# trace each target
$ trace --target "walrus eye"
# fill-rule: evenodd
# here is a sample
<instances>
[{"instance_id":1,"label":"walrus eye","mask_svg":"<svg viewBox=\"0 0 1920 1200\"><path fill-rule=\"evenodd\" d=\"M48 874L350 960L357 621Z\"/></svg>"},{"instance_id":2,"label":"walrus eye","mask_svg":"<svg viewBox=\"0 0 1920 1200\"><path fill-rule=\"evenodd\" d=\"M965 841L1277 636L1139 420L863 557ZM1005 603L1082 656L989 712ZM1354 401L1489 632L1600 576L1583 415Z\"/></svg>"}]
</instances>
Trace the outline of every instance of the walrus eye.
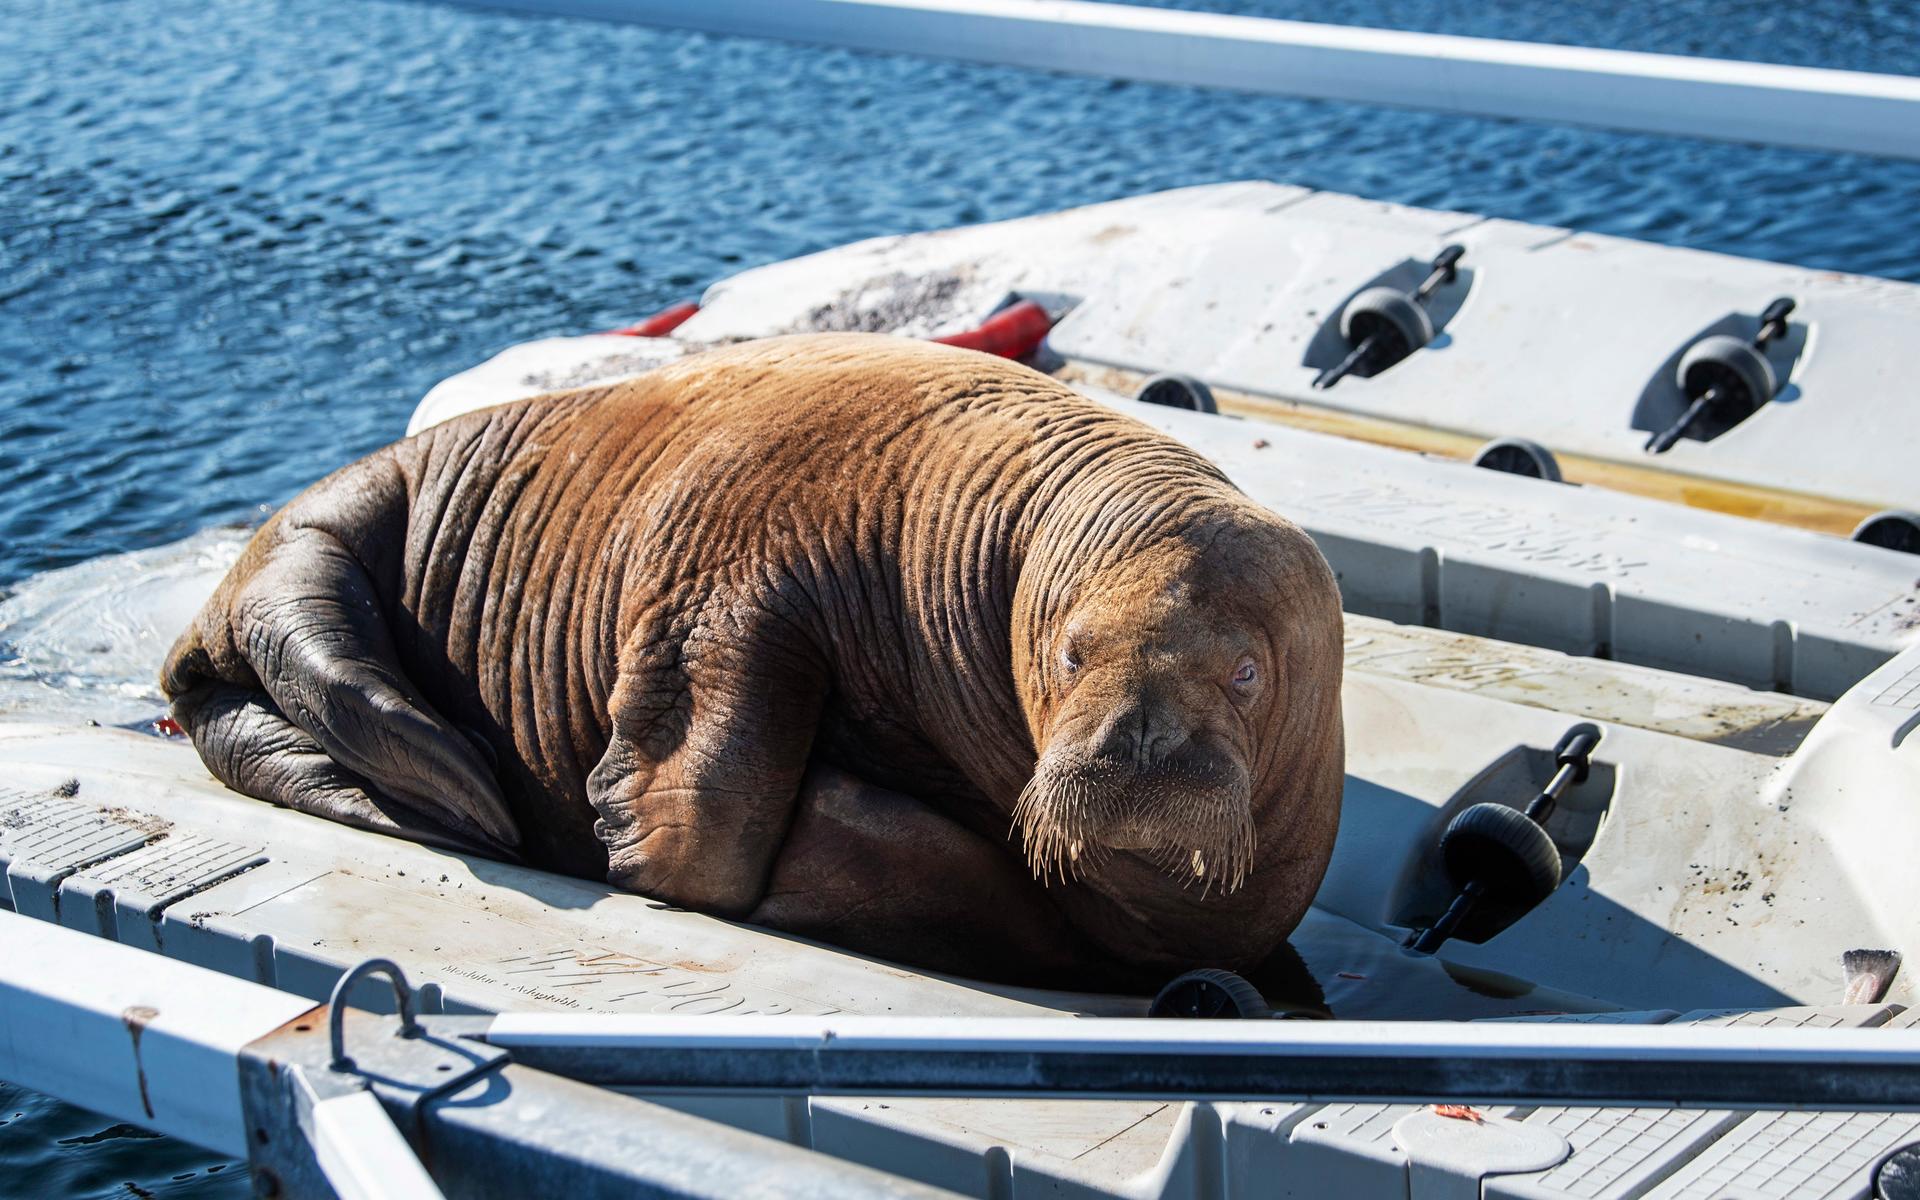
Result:
<instances>
[{"instance_id":1,"label":"walrus eye","mask_svg":"<svg viewBox=\"0 0 1920 1200\"><path fill-rule=\"evenodd\" d=\"M1062 667L1066 673L1071 674L1077 672L1081 664L1078 656L1071 645L1062 646L1060 657Z\"/></svg>"},{"instance_id":2,"label":"walrus eye","mask_svg":"<svg viewBox=\"0 0 1920 1200\"><path fill-rule=\"evenodd\" d=\"M1256 666L1251 659L1243 659L1232 676L1232 682L1239 688L1244 690L1251 687L1257 678Z\"/></svg>"}]
</instances>

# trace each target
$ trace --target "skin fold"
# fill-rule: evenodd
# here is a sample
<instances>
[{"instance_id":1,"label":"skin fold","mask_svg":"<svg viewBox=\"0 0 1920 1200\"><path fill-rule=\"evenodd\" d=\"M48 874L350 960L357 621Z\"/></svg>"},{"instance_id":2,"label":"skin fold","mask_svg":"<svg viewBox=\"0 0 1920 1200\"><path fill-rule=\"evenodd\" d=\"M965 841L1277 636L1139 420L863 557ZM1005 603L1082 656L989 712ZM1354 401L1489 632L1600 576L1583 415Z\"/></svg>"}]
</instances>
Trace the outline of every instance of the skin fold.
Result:
<instances>
[{"instance_id":1,"label":"skin fold","mask_svg":"<svg viewBox=\"0 0 1920 1200\"><path fill-rule=\"evenodd\" d=\"M209 770L238 791L351 824L599 879L689 908L750 921L930 969L1026 983L1113 987L1197 965L1249 968L1273 955L1304 912L1331 856L1342 779L1341 614L1331 570L1299 528L1244 498L1205 459L1025 367L968 351L872 335L808 335L727 347L613 386L522 401L457 418L339 470L292 501L263 527L168 657L161 683Z\"/></svg>"}]
</instances>

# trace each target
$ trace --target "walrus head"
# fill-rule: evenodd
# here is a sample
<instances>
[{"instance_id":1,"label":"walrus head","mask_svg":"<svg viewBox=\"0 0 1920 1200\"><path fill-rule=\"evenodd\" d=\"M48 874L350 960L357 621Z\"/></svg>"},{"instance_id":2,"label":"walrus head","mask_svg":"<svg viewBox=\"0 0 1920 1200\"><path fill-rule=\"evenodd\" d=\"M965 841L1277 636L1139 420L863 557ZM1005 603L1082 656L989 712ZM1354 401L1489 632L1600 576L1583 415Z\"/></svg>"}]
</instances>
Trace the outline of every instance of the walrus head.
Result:
<instances>
[{"instance_id":1,"label":"walrus head","mask_svg":"<svg viewBox=\"0 0 1920 1200\"><path fill-rule=\"evenodd\" d=\"M1189 910L1194 896L1230 897L1260 873L1259 895L1238 906L1258 918L1249 945L1285 936L1304 910L1324 872L1338 815L1343 753L1339 700L1342 661L1340 604L1332 573L1310 539L1295 526L1238 496L1122 537L1083 537L1038 568L1015 651L1016 677L1037 752L1036 769L1014 808L1014 825L1034 875L1048 882L1086 883L1133 916L1158 906L1154 894L1177 888Z\"/></svg>"}]
</instances>

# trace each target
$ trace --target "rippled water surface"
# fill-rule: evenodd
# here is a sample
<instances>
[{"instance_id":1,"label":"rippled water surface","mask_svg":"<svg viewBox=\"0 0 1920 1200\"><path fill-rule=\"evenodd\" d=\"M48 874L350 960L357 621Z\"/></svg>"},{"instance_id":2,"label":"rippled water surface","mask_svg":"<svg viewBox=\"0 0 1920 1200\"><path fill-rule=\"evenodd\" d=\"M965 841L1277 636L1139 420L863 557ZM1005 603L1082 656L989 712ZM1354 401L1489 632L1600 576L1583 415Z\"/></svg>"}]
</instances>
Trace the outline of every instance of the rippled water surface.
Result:
<instances>
[{"instance_id":1,"label":"rippled water surface","mask_svg":"<svg viewBox=\"0 0 1920 1200\"><path fill-rule=\"evenodd\" d=\"M172 539L214 520L241 519L397 433L412 402L434 381L517 339L606 326L688 294L736 268L876 233L1018 215L1181 184L1251 176L1909 279L1920 279L1920 165L1107 82L414 4L346 0L0 3L0 380L0 582L107 551ZM1402 18L1473 32L1687 48L1902 70L1920 40L1913 5L1618 4L1266 3L1243 8L1383 23Z\"/></svg>"},{"instance_id":2,"label":"rippled water surface","mask_svg":"<svg viewBox=\"0 0 1920 1200\"><path fill-rule=\"evenodd\" d=\"M253 1195L244 1166L209 1152L64 1105L0 1082L0 1195L21 1200L54 1200L66 1197L129 1197L158 1200L192 1197L247 1197Z\"/></svg>"},{"instance_id":3,"label":"rippled water surface","mask_svg":"<svg viewBox=\"0 0 1920 1200\"><path fill-rule=\"evenodd\" d=\"M165 543L217 522L251 519L328 470L394 437L427 386L508 344L540 335L605 328L689 295L732 270L875 234L1010 217L1160 188L1237 178L1267 178L1394 200L1920 281L1920 165L1166 88L372 0L99 0L86 4L0 0L0 585L104 553ZM1383 0L1220 0L1188 5L1268 15L1909 73L1919 71L1920 5L1865 0L1387 3ZM0 1190L23 1195L244 1195L239 1173L198 1152L0 1086Z\"/></svg>"}]
</instances>

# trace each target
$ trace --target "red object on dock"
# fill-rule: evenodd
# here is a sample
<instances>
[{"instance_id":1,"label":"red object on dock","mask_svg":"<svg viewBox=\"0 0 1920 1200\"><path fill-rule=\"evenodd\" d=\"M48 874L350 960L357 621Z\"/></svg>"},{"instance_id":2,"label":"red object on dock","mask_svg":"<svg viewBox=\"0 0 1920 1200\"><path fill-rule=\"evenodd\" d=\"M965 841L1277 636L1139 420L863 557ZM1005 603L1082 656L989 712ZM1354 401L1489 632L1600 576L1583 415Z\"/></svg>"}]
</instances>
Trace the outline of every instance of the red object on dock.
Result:
<instances>
[{"instance_id":1,"label":"red object on dock","mask_svg":"<svg viewBox=\"0 0 1920 1200\"><path fill-rule=\"evenodd\" d=\"M1053 322L1043 307L1032 300L1022 300L994 314L976 329L931 339L938 343L976 350L1008 358L1021 358L1037 348L1048 332Z\"/></svg>"},{"instance_id":2,"label":"red object on dock","mask_svg":"<svg viewBox=\"0 0 1920 1200\"><path fill-rule=\"evenodd\" d=\"M662 337L670 333L699 311L699 304L695 302L683 302L667 308L631 326L605 331L611 335L646 337Z\"/></svg>"}]
</instances>

